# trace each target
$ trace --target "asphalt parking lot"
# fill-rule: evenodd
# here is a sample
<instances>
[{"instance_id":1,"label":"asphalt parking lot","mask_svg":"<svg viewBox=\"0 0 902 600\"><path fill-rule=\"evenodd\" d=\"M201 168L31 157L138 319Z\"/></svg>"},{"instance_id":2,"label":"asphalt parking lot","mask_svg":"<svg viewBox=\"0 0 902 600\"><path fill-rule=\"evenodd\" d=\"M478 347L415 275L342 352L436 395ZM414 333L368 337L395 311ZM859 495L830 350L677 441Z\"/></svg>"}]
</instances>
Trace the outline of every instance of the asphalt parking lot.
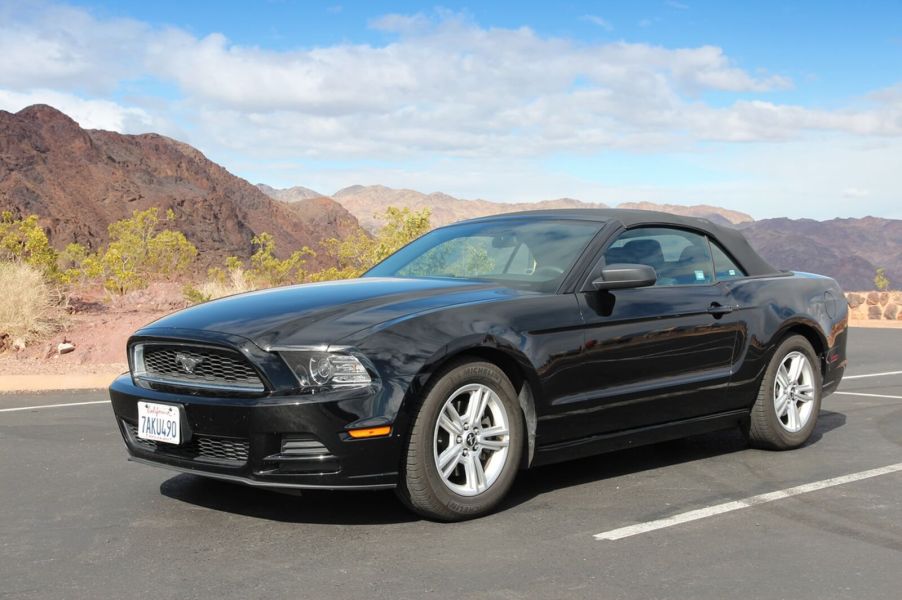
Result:
<instances>
[{"instance_id":1,"label":"asphalt parking lot","mask_svg":"<svg viewBox=\"0 0 902 600\"><path fill-rule=\"evenodd\" d=\"M852 329L850 336L850 366L840 392L826 399L813 440L799 451L776 453L748 449L738 432L723 432L542 468L522 474L503 510L482 520L450 525L422 521L405 512L391 492L309 493L296 497L222 483L128 462L103 391L0 396L0 598L424 598L893 598L902 590L902 389L902 330ZM826 480L830 486L800 493L718 514L718 505ZM695 519L665 527L647 523L688 513ZM75 403L76 405L12 411L24 407ZM607 540L603 534L618 531L626 536ZM835 481L853 473L862 478Z\"/></svg>"}]
</instances>

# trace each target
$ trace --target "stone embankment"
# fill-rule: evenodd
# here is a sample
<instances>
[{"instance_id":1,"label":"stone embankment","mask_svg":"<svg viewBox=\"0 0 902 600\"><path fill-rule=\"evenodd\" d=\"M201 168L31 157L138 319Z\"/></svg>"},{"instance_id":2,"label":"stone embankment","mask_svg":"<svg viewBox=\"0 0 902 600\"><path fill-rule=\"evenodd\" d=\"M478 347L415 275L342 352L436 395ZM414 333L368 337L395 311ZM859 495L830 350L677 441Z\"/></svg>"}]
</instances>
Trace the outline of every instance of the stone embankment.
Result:
<instances>
[{"instance_id":1,"label":"stone embankment","mask_svg":"<svg viewBox=\"0 0 902 600\"><path fill-rule=\"evenodd\" d=\"M847 292L846 296L850 309L850 319L860 321L902 321L902 292L896 291L891 292L885 291L880 292L873 291L869 292Z\"/></svg>"}]
</instances>

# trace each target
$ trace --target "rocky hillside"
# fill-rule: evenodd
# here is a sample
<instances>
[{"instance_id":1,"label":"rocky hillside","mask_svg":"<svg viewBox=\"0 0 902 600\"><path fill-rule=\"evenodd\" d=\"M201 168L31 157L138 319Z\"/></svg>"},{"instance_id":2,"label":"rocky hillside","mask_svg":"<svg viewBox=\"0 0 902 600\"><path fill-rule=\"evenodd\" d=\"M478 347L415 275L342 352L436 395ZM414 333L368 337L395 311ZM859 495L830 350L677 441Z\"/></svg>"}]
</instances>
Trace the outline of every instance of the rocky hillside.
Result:
<instances>
[{"instance_id":1,"label":"rocky hillside","mask_svg":"<svg viewBox=\"0 0 902 600\"><path fill-rule=\"evenodd\" d=\"M289 202L287 206L297 218L314 231L322 232L321 239L336 238L340 239L358 232L361 228L357 218L341 205L328 197L318 196Z\"/></svg>"},{"instance_id":2,"label":"rocky hillside","mask_svg":"<svg viewBox=\"0 0 902 600\"><path fill-rule=\"evenodd\" d=\"M108 224L131 215L134 210L155 207L174 210L177 220L175 224L198 248L203 262L214 263L231 254L246 258L252 251L251 239L261 231L273 234L279 253L284 255L301 246L318 247L320 239L342 235L343 231L356 226L352 217L331 199L319 198L306 212L274 200L246 181L236 177L188 145L156 134L124 135L107 131L82 129L76 122L52 107L37 104L14 114L0 110L0 210L9 210L18 215L37 214L57 249L75 240L94 249L106 241Z\"/></svg>"},{"instance_id":3,"label":"rocky hillside","mask_svg":"<svg viewBox=\"0 0 902 600\"><path fill-rule=\"evenodd\" d=\"M278 189L262 183L255 185L262 192L274 199L289 203L324 197L324 195L311 189L301 186L295 186L290 188Z\"/></svg>"},{"instance_id":4,"label":"rocky hillside","mask_svg":"<svg viewBox=\"0 0 902 600\"><path fill-rule=\"evenodd\" d=\"M902 221L870 217L855 219L835 219L826 221L781 219L767 219L744 224L740 227L753 246L775 267L825 274L835 278L845 290L873 289L875 272L878 267L885 268L887 276L895 287L902 285Z\"/></svg>"}]
</instances>

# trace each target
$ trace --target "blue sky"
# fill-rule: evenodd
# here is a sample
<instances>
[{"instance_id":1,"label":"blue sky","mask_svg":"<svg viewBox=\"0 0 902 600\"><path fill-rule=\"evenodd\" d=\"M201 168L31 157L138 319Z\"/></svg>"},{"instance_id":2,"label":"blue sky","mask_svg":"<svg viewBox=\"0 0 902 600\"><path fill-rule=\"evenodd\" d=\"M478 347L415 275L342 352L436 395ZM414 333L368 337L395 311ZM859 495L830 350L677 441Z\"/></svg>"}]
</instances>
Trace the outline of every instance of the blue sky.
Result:
<instances>
[{"instance_id":1,"label":"blue sky","mask_svg":"<svg viewBox=\"0 0 902 600\"><path fill-rule=\"evenodd\" d=\"M612 204L627 201L716 204L762 216L821 217L877 215L902 219L902 2L708 2L686 1L430 4L407 2L92 2L68 3L0 1L0 109L17 110L33 101L54 104L87 126L133 133L156 131L187 141L239 176L280 187L302 184L328 194L346 185L374 183L504 201L573 197Z\"/></svg>"}]
</instances>

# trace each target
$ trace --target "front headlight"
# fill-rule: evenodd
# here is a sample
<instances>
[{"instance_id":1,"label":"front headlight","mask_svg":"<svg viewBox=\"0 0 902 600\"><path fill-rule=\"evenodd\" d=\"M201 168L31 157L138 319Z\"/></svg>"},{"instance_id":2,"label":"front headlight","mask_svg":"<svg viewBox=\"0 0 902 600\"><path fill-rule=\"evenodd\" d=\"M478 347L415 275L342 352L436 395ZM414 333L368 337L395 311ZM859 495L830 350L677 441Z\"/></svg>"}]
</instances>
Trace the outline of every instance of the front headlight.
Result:
<instances>
[{"instance_id":1,"label":"front headlight","mask_svg":"<svg viewBox=\"0 0 902 600\"><path fill-rule=\"evenodd\" d=\"M301 387L316 390L365 386L371 383L372 379L369 371L360 359L350 353L342 352L295 350L281 350L279 354L296 375Z\"/></svg>"}]
</instances>

